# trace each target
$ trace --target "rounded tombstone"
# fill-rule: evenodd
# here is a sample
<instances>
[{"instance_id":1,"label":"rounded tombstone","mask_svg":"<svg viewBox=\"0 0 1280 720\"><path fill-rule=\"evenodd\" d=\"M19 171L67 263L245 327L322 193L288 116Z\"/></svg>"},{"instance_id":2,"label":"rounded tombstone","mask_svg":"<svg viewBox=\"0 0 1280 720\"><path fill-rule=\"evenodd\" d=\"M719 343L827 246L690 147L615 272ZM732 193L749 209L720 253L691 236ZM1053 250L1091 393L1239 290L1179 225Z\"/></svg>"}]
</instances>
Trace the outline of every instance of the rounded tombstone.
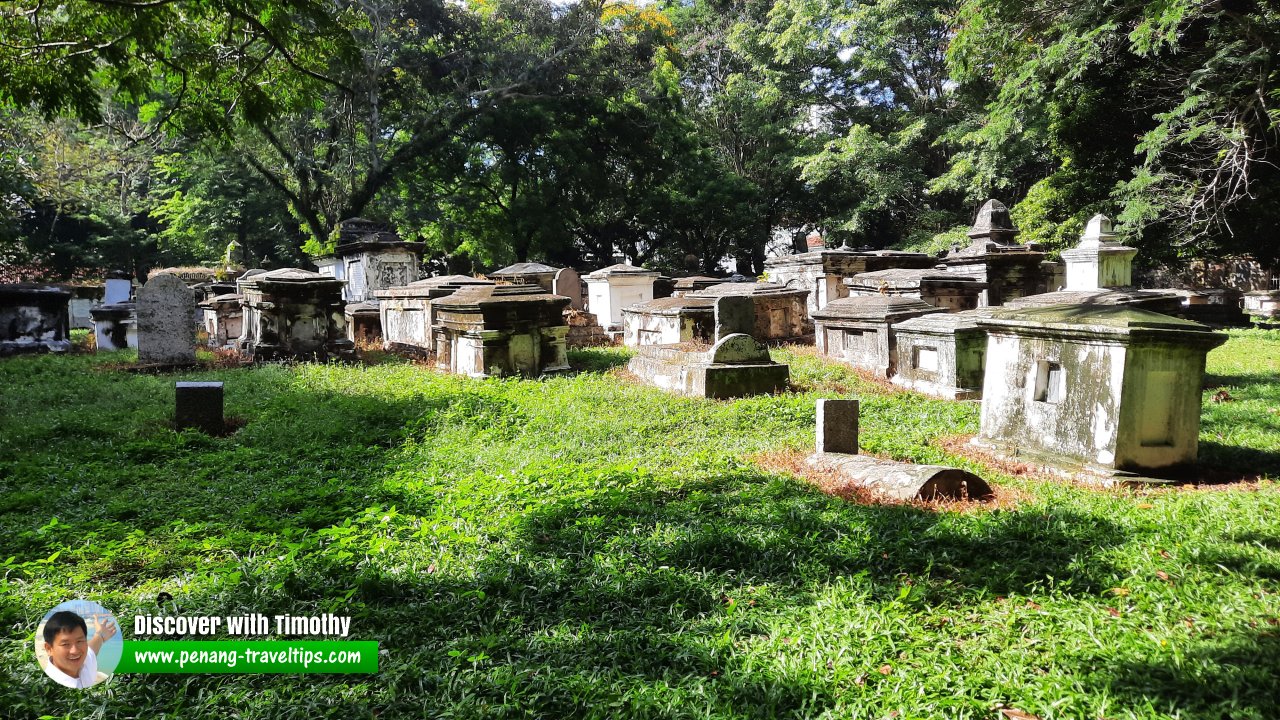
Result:
<instances>
[{"instance_id":1,"label":"rounded tombstone","mask_svg":"<svg viewBox=\"0 0 1280 720\"><path fill-rule=\"evenodd\" d=\"M724 363L728 364L750 362L768 362L770 358L767 347L748 334L736 333L724 337L715 344L711 351L711 362L716 363Z\"/></svg>"}]
</instances>

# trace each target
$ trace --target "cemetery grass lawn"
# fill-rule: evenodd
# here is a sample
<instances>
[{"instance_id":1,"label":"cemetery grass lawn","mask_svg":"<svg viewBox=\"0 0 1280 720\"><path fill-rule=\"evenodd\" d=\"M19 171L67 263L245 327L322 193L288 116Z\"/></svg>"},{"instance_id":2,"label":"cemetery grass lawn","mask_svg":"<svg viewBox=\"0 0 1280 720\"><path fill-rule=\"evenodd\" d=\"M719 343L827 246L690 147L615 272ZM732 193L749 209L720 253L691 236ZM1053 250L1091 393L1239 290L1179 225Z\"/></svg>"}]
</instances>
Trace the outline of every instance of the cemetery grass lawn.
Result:
<instances>
[{"instance_id":1,"label":"cemetery grass lawn","mask_svg":"<svg viewBox=\"0 0 1280 720\"><path fill-rule=\"evenodd\" d=\"M415 364L263 366L156 376L103 369L129 353L0 360L0 717L145 718L688 717L1001 718L1014 709L1042 718L1272 718L1280 697L1280 332L1241 331L1210 355L1203 424L1205 466L1213 472L1264 477L1232 486L1112 491L1006 476L951 457L930 441L977 431L978 406L890 393L804 351L784 351L800 393L723 402L681 399L630 382L615 369L627 358L623 350L576 352L574 361L593 371L543 381L478 381L438 374ZM44 611L69 598L95 599L117 612L128 639L134 614L152 613L163 590L185 615L350 614L353 639L378 640L386 651L376 676L121 675L89 691L69 691L46 680L33 659L33 632ZM849 504L751 463L755 453L812 446L815 396L859 394L865 450L922 462L964 462L1019 500L998 510ZM222 439L168 429L175 379L225 380L228 412L246 424Z\"/></svg>"}]
</instances>

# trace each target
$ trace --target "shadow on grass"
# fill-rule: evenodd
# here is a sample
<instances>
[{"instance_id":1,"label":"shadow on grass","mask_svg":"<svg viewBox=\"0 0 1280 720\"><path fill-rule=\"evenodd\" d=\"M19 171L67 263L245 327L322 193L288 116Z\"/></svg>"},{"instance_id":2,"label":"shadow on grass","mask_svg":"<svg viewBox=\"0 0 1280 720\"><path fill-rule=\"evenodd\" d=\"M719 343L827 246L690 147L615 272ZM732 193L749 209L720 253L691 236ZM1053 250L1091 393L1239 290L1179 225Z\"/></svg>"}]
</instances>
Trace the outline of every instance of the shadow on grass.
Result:
<instances>
[{"instance_id":1,"label":"shadow on grass","mask_svg":"<svg viewBox=\"0 0 1280 720\"><path fill-rule=\"evenodd\" d=\"M1201 641L1182 653L1175 664L1166 660L1123 664L1110 670L1111 680L1105 688L1120 706L1133 708L1147 706L1168 717L1243 720L1272 720L1280 706L1280 634L1274 628L1254 632L1230 634Z\"/></svg>"},{"instance_id":2,"label":"shadow on grass","mask_svg":"<svg viewBox=\"0 0 1280 720\"><path fill-rule=\"evenodd\" d=\"M1232 481L1262 475L1273 477L1280 477L1280 453L1202 440L1199 446L1199 457L1196 467L1203 480L1211 483L1215 481Z\"/></svg>"}]
</instances>

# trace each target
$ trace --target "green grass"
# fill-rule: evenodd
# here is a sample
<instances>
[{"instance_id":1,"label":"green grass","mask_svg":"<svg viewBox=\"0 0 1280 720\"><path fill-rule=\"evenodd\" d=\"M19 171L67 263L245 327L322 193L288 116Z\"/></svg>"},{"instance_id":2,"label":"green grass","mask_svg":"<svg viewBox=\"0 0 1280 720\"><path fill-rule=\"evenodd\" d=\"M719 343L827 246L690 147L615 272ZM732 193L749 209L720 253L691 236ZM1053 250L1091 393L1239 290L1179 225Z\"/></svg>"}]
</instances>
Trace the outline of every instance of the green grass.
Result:
<instances>
[{"instance_id":1,"label":"green grass","mask_svg":"<svg viewBox=\"0 0 1280 720\"><path fill-rule=\"evenodd\" d=\"M1280 333L1238 332L1210 357L1203 425L1206 465L1265 478L1228 489L1098 490L1001 476L929 445L937 437L976 432L978 406L889 393L809 354L784 350L801 393L718 402L676 398L609 373L627 358L620 349L575 353L578 375L538 381L478 381L438 374L413 364L272 366L157 376L106 370L130 354L18 358L0 362L0 711L6 717L204 718L633 717L996 718L1004 706L1051 718L1271 718L1280 706L1280 424ZM374 676L117 675L104 687L71 692L46 681L33 659L33 632L42 613L67 598L94 598L116 612L128 637L133 614L152 612L163 590L189 615L338 613L353 616L352 637L382 643L381 670ZM861 396L863 448L915 461L961 462L1024 497L1014 508L962 512L849 504L751 464L752 453L812 445L815 397L821 392ZM215 379L227 382L227 409L246 425L225 439L168 430L175 379ZM1222 385L1234 401L1210 401Z\"/></svg>"}]
</instances>

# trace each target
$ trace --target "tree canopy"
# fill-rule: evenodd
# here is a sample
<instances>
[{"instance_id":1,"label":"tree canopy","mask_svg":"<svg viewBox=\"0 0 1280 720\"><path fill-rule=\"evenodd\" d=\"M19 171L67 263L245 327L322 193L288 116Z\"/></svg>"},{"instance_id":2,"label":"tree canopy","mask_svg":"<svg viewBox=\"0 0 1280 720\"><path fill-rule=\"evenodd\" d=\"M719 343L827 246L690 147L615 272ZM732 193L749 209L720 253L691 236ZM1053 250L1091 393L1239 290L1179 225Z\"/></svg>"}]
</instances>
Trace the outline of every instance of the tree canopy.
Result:
<instances>
[{"instance_id":1,"label":"tree canopy","mask_svg":"<svg viewBox=\"0 0 1280 720\"><path fill-rule=\"evenodd\" d=\"M387 219L406 237L427 242L430 263L461 271L532 259L587 266L609 264L615 252L662 269L760 273L766 254L816 227L833 242L936 250L946 246L987 196L1005 200L1026 235L1054 249L1072 243L1095 211L1116 216L1121 237L1168 263L1228 252L1280 255L1269 239L1276 189L1277 12L1251 2L1094 4L963 0L669 0L664 3L525 0L77 0L56 5L20 0L0 8L0 262L34 276L69 277L102 269L215 261L234 239L260 264L296 264L331 248L338 221L358 215Z\"/></svg>"}]
</instances>

